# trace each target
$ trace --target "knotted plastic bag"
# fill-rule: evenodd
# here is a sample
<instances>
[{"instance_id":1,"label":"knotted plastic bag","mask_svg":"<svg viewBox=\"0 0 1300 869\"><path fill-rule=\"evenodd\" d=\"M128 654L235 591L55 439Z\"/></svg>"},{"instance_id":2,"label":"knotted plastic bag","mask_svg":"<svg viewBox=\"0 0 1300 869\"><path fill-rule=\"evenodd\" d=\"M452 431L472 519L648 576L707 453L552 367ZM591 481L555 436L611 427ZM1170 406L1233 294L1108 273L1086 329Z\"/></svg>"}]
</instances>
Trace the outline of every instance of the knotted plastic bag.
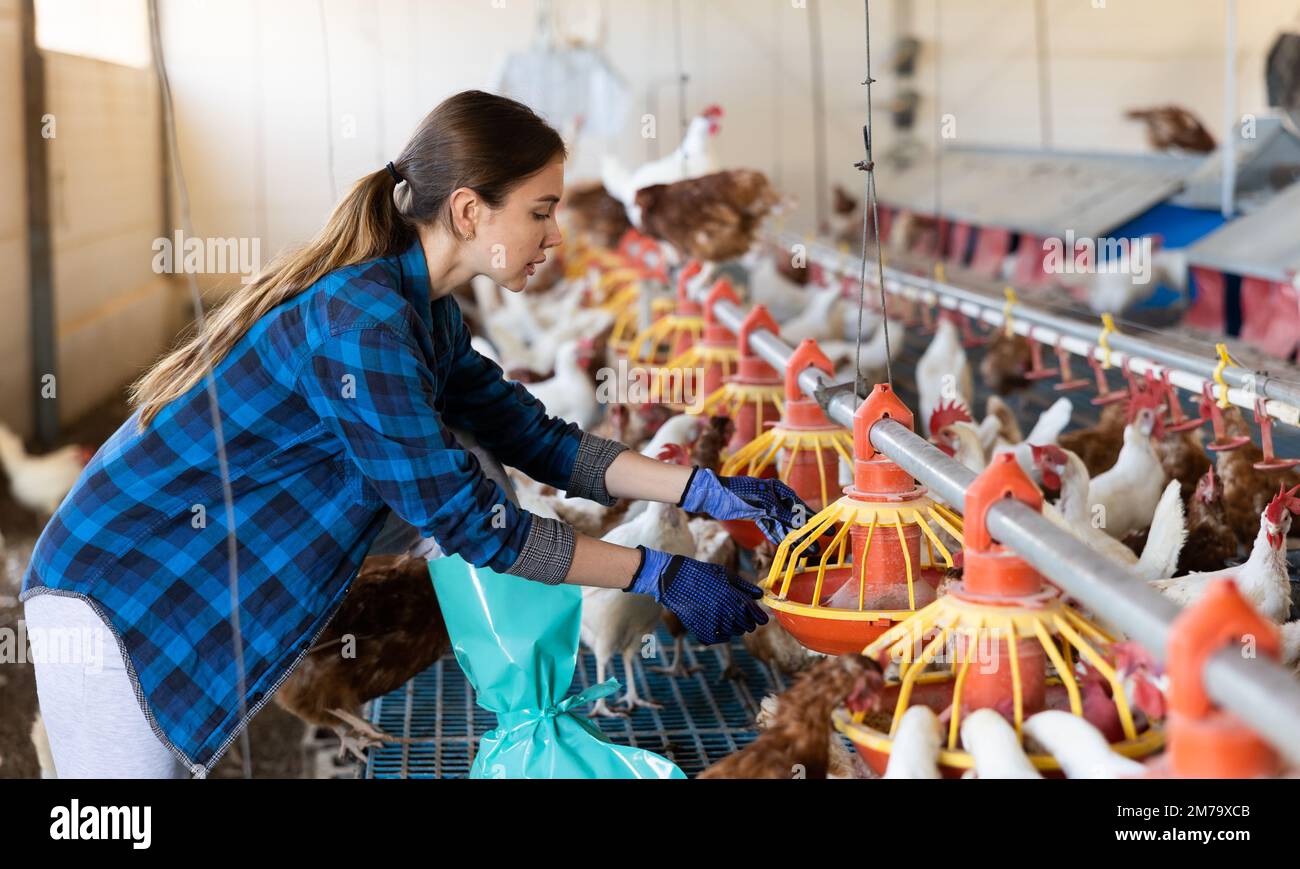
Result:
<instances>
[{"instance_id":1,"label":"knotted plastic bag","mask_svg":"<svg viewBox=\"0 0 1300 869\"><path fill-rule=\"evenodd\" d=\"M429 562L430 571L458 663L475 689L478 705L498 715L498 727L482 737L470 774L471 778L686 778L683 772L668 759L646 750L613 744L581 713L584 706L619 689L615 678L567 698L577 662L582 601L581 589L568 585L550 586L472 566L457 556L446 556Z\"/></svg>"}]
</instances>

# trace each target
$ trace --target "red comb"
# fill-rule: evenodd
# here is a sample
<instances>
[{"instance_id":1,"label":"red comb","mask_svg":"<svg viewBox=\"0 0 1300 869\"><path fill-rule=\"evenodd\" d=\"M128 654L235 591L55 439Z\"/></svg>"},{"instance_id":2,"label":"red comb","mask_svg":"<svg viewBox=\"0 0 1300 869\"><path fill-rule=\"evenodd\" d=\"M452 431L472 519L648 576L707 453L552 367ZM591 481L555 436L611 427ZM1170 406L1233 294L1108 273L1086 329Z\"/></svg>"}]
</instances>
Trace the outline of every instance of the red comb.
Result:
<instances>
[{"instance_id":1,"label":"red comb","mask_svg":"<svg viewBox=\"0 0 1300 869\"><path fill-rule=\"evenodd\" d=\"M704 109L701 113L701 115L713 121L715 121L723 116L723 110L719 104L711 104Z\"/></svg>"},{"instance_id":2,"label":"red comb","mask_svg":"<svg viewBox=\"0 0 1300 869\"><path fill-rule=\"evenodd\" d=\"M930 417L929 428L932 434L956 422L962 422L973 423L972 418L964 405L958 404L955 399L946 404L942 402L935 408Z\"/></svg>"},{"instance_id":3,"label":"red comb","mask_svg":"<svg viewBox=\"0 0 1300 869\"><path fill-rule=\"evenodd\" d=\"M689 454L683 445L676 443L668 443L663 446L657 456L658 460L673 463L685 465L690 464L690 458Z\"/></svg>"},{"instance_id":4,"label":"red comb","mask_svg":"<svg viewBox=\"0 0 1300 869\"><path fill-rule=\"evenodd\" d=\"M1035 464L1041 464L1044 462L1049 462L1054 465L1059 465L1063 466L1067 464L1067 457L1065 451L1057 445L1051 444L1040 446L1031 444L1031 453Z\"/></svg>"},{"instance_id":5,"label":"red comb","mask_svg":"<svg viewBox=\"0 0 1300 869\"><path fill-rule=\"evenodd\" d=\"M1280 524L1283 516L1283 511L1295 501L1294 494L1296 490L1287 491L1284 484L1280 484L1278 494L1270 501L1265 510L1265 518L1274 525Z\"/></svg>"}]
</instances>

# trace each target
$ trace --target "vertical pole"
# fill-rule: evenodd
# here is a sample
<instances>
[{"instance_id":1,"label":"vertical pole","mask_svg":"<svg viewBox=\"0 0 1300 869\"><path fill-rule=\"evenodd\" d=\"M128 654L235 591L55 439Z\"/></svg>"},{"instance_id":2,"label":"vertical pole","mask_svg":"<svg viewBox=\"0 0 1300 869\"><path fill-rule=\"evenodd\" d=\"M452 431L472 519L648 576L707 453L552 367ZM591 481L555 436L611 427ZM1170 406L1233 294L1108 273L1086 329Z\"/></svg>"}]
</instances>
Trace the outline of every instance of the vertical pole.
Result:
<instances>
[{"instance_id":1,"label":"vertical pole","mask_svg":"<svg viewBox=\"0 0 1300 869\"><path fill-rule=\"evenodd\" d=\"M821 232L829 226L828 209L825 94L821 27L818 9L818 0L808 0L807 7L813 107L814 159L814 178L817 231Z\"/></svg>"},{"instance_id":2,"label":"vertical pole","mask_svg":"<svg viewBox=\"0 0 1300 869\"><path fill-rule=\"evenodd\" d=\"M1235 208L1237 120L1236 115L1236 0L1225 0L1224 113L1224 138L1221 150L1222 161L1221 213L1226 218L1232 218Z\"/></svg>"},{"instance_id":3,"label":"vertical pole","mask_svg":"<svg viewBox=\"0 0 1300 869\"><path fill-rule=\"evenodd\" d=\"M1035 7L1036 50L1036 63L1038 75L1038 93L1041 147L1046 150L1052 148L1052 125L1050 91L1050 74L1048 48L1048 37L1047 12L1044 0L1036 0Z\"/></svg>"},{"instance_id":4,"label":"vertical pole","mask_svg":"<svg viewBox=\"0 0 1300 869\"><path fill-rule=\"evenodd\" d=\"M56 378L57 354L55 325L49 188L48 141L43 134L45 126L43 118L47 111L44 61L36 45L34 0L23 0L20 4L26 173L27 177L27 213L32 395L35 441L42 447L49 447L59 434L59 420L56 379L51 383L55 390L48 398L44 397L46 375Z\"/></svg>"}]
</instances>

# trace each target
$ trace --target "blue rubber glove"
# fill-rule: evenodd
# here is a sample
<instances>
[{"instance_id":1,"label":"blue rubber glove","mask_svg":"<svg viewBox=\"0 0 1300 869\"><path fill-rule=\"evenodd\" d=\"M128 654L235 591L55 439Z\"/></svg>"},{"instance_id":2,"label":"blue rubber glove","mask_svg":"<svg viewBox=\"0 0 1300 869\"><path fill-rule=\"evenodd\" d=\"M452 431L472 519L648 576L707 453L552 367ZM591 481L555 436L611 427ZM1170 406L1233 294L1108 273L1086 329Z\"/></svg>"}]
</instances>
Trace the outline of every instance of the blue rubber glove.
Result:
<instances>
[{"instance_id":1,"label":"blue rubber glove","mask_svg":"<svg viewBox=\"0 0 1300 869\"><path fill-rule=\"evenodd\" d=\"M774 478L760 478L741 476L719 477L712 471L696 466L688 481L678 506L688 512L704 513L717 520L751 519L773 544L778 545L794 530L804 525L814 513L789 486Z\"/></svg>"},{"instance_id":2,"label":"blue rubber glove","mask_svg":"<svg viewBox=\"0 0 1300 869\"><path fill-rule=\"evenodd\" d=\"M623 591L649 595L676 614L686 628L702 643L707 645L728 640L734 636L754 630L757 625L768 623L768 616L756 602L763 594L759 588L730 574L721 566L638 546L642 556L640 564L630 584Z\"/></svg>"}]
</instances>

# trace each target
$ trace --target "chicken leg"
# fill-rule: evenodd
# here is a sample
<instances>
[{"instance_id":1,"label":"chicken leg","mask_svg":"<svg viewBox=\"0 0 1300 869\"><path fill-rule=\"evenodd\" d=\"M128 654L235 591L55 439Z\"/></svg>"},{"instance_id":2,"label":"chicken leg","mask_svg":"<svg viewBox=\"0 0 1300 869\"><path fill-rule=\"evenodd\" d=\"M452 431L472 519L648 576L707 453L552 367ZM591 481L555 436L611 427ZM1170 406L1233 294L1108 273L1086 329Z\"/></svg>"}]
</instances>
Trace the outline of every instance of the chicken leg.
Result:
<instances>
[{"instance_id":1,"label":"chicken leg","mask_svg":"<svg viewBox=\"0 0 1300 869\"><path fill-rule=\"evenodd\" d=\"M658 666L647 668L653 671L673 678L686 677L702 670L701 666L697 665L685 666L684 661L686 638L684 634L674 638L672 663L664 666Z\"/></svg>"},{"instance_id":2,"label":"chicken leg","mask_svg":"<svg viewBox=\"0 0 1300 869\"><path fill-rule=\"evenodd\" d=\"M351 752L358 760L365 761L364 750L386 744L420 744L434 742L434 738L397 737L377 728L364 719L345 710L335 708L326 711L340 719L341 723L332 727L340 739L339 759L343 758L346 752Z\"/></svg>"},{"instance_id":3,"label":"chicken leg","mask_svg":"<svg viewBox=\"0 0 1300 869\"><path fill-rule=\"evenodd\" d=\"M655 709L662 709L664 705L652 699L643 699L639 697L637 682L633 668L634 648L630 647L623 652L624 669L628 685L623 701L625 711L629 714L639 707Z\"/></svg>"},{"instance_id":4,"label":"chicken leg","mask_svg":"<svg viewBox=\"0 0 1300 869\"><path fill-rule=\"evenodd\" d=\"M627 713L610 707L605 697L600 697L593 705L591 710L587 713L588 717L626 717ZM596 685L604 683L606 678L606 660L598 655L596 663Z\"/></svg>"}]
</instances>

